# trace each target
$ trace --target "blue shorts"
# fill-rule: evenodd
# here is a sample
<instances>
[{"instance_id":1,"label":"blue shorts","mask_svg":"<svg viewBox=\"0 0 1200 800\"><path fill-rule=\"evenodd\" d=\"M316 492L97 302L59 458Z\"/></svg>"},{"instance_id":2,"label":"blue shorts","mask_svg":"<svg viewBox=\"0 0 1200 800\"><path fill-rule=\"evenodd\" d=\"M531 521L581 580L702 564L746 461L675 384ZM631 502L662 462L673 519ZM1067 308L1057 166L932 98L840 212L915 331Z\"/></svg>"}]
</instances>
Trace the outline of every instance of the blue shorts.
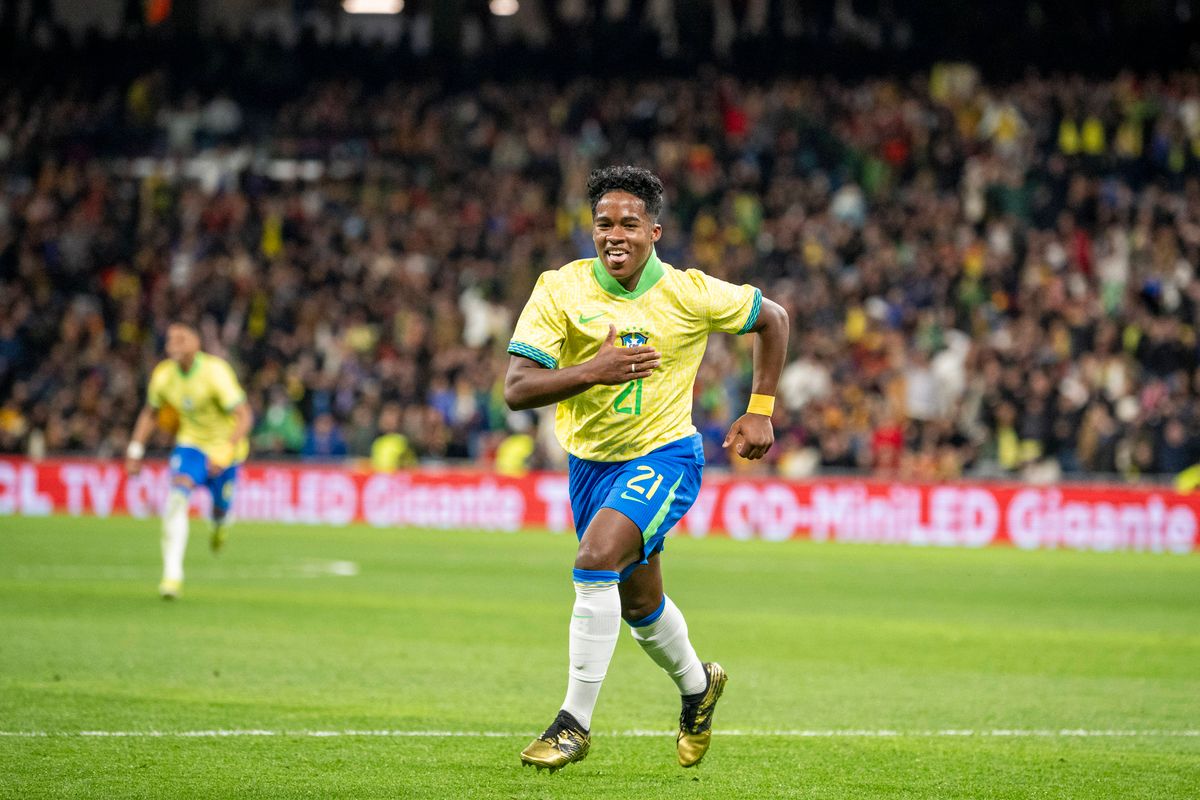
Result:
<instances>
[{"instance_id":1,"label":"blue shorts","mask_svg":"<svg viewBox=\"0 0 1200 800\"><path fill-rule=\"evenodd\" d=\"M196 487L202 486L208 489L211 495L214 511L226 512L232 504L239 464L235 463L216 475L211 477L208 472L208 458L200 449L189 446L176 446L173 451L169 463L172 479L178 475L188 476Z\"/></svg>"},{"instance_id":2,"label":"blue shorts","mask_svg":"<svg viewBox=\"0 0 1200 800\"><path fill-rule=\"evenodd\" d=\"M649 556L663 549L665 535L694 503L700 487L704 460L702 440L699 435L693 435L658 448L640 457L628 461L602 462L569 457L569 494L577 536L581 540L597 511L604 507L615 509L633 521L643 533L642 559L621 571L620 579L624 582L639 564L646 564Z\"/></svg>"}]
</instances>

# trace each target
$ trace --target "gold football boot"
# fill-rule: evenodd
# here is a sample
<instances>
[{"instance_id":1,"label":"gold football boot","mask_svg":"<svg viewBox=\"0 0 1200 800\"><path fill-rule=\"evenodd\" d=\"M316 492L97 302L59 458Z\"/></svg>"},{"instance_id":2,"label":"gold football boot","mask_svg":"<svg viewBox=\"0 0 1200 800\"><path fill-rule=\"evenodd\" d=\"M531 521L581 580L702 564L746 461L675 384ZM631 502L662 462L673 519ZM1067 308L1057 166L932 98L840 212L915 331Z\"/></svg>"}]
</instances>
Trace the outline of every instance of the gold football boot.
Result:
<instances>
[{"instance_id":1,"label":"gold football boot","mask_svg":"<svg viewBox=\"0 0 1200 800\"><path fill-rule=\"evenodd\" d=\"M218 555L223 549L228 537L228 525L224 520L218 521L214 520L211 524L210 533L210 550L214 555Z\"/></svg>"},{"instance_id":2,"label":"gold football boot","mask_svg":"<svg viewBox=\"0 0 1200 800\"><path fill-rule=\"evenodd\" d=\"M708 682L705 690L695 695L688 695L683 698L679 732L677 736L677 752L680 765L686 768L698 764L707 752L712 736L711 726L715 706L722 693L728 678L726 673L718 663L704 662L704 667Z\"/></svg>"},{"instance_id":3,"label":"gold football boot","mask_svg":"<svg viewBox=\"0 0 1200 800\"><path fill-rule=\"evenodd\" d=\"M590 737L574 717L565 710L561 710L555 720L547 730L520 753L520 758L524 766L536 766L538 771L547 767L552 773L571 763L583 760L588 754L590 747Z\"/></svg>"},{"instance_id":4,"label":"gold football boot","mask_svg":"<svg viewBox=\"0 0 1200 800\"><path fill-rule=\"evenodd\" d=\"M227 541L230 526L233 520L230 508L223 510L214 508L210 523L210 549L213 555L219 555ZM225 485L226 500L231 500L232 482Z\"/></svg>"}]
</instances>

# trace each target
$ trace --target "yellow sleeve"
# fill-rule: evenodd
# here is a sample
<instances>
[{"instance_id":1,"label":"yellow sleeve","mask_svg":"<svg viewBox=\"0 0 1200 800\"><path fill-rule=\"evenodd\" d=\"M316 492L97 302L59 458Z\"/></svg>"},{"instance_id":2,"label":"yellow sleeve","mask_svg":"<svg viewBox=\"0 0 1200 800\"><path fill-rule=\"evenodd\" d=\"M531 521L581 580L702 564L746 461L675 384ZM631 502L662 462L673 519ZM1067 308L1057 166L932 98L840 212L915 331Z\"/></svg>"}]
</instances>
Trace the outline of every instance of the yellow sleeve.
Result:
<instances>
[{"instance_id":1,"label":"yellow sleeve","mask_svg":"<svg viewBox=\"0 0 1200 800\"><path fill-rule=\"evenodd\" d=\"M761 308L762 295L760 290L747 284L735 285L696 270L688 270L694 277L702 282L708 298L709 326L710 330L740 335L749 332L756 322Z\"/></svg>"},{"instance_id":2,"label":"yellow sleeve","mask_svg":"<svg viewBox=\"0 0 1200 800\"><path fill-rule=\"evenodd\" d=\"M231 366L223 360L218 360L210 374L211 390L217 400L218 404L223 411L229 412L245 400L246 396Z\"/></svg>"},{"instance_id":3,"label":"yellow sleeve","mask_svg":"<svg viewBox=\"0 0 1200 800\"><path fill-rule=\"evenodd\" d=\"M170 368L173 365L162 362L152 372L148 385L146 403L152 408L157 410L162 407L164 403L163 393L165 389L169 373L164 367Z\"/></svg>"},{"instance_id":4,"label":"yellow sleeve","mask_svg":"<svg viewBox=\"0 0 1200 800\"><path fill-rule=\"evenodd\" d=\"M530 359L549 369L557 368L558 362L566 336L566 321L549 287L551 273L543 273L538 279L532 293L519 318L512 338L507 349L508 353Z\"/></svg>"}]
</instances>

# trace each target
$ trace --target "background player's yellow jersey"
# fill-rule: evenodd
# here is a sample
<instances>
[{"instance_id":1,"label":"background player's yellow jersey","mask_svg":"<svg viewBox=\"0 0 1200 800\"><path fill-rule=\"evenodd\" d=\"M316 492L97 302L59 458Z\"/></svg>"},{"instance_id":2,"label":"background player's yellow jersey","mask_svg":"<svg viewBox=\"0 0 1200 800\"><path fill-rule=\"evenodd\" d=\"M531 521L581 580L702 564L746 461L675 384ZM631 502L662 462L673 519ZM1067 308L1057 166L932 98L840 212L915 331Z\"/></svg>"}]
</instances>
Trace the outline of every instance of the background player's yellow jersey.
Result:
<instances>
[{"instance_id":1,"label":"background player's yellow jersey","mask_svg":"<svg viewBox=\"0 0 1200 800\"><path fill-rule=\"evenodd\" d=\"M176 444L198 448L216 465L225 466L246 460L249 450L248 441L244 439L234 448L229 441L235 427L234 408L247 398L231 366L221 358L202 352L196 354L190 369L185 373L175 361L168 359L158 363L151 376L147 396L147 403L156 410L167 404L178 410L180 421Z\"/></svg>"},{"instance_id":2,"label":"background player's yellow jersey","mask_svg":"<svg viewBox=\"0 0 1200 800\"><path fill-rule=\"evenodd\" d=\"M533 360L547 368L569 367L593 358L607 336L610 323L616 327L619 346L651 345L661 354L662 365L648 378L616 386L596 386L557 404L556 436L567 451L581 459L624 462L696 432L691 418L693 386L710 332L745 333L756 323L762 299L760 291L748 285L736 286L696 270L676 270L652 253L634 291L626 291L605 269L599 259L575 261L540 276L517 324L507 352Z\"/></svg>"}]
</instances>

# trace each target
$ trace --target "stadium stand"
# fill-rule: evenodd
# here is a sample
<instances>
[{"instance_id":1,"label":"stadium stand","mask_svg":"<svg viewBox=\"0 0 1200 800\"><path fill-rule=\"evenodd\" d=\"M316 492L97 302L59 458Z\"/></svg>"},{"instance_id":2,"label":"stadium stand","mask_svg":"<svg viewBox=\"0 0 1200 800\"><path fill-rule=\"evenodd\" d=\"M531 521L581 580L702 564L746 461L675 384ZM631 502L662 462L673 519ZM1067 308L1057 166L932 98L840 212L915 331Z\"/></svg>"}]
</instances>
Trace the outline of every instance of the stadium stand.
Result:
<instances>
[{"instance_id":1,"label":"stadium stand","mask_svg":"<svg viewBox=\"0 0 1200 800\"><path fill-rule=\"evenodd\" d=\"M844 470L929 480L961 476L1175 475L1197 461L1200 391L1195 330L1200 288L1200 83L1195 74L1097 79L1074 75L987 82L969 65L944 64L910 78L846 79L783 77L751 82L717 70L654 79L520 78L464 90L455 82L422 77L365 85L337 65L370 66L371 49L309 43L300 67L270 40L226 40L195 71L106 61L122 42L95 37L47 50L0 101L0 452L120 454L169 319L180 316L200 324L207 347L237 363L256 411L256 457L370 457L381 412L389 407L388 432L419 460L492 459L505 437L532 421L510 418L498 392L511 325L538 272L591 254L583 182L589 168L612 161L653 164L669 186L661 257L732 281L756 283L786 306L795 327L776 418L778 441L765 468L791 476ZM696 415L713 464L727 463L719 442L748 392L749 352L745 343L715 339L697 382ZM559 463L543 420L532 464ZM73 80L47 78L56 57Z\"/></svg>"}]
</instances>

